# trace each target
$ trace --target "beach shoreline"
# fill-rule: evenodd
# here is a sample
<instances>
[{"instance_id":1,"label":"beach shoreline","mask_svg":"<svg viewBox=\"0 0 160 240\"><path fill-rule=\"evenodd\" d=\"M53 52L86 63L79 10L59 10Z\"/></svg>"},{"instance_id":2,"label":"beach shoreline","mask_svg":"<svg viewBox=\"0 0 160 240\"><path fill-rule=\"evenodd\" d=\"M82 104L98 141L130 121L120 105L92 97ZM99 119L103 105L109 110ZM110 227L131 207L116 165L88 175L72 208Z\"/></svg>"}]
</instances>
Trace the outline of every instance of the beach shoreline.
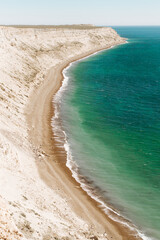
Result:
<instances>
[{"instance_id":1,"label":"beach shoreline","mask_svg":"<svg viewBox=\"0 0 160 240\"><path fill-rule=\"evenodd\" d=\"M26 27L20 26L18 27L0 26L0 51L1 55L0 64L0 94L1 102L0 111L1 115L0 134L0 208L3 204L3 212L8 214L7 224L1 224L2 237L9 239L31 239L35 240L40 239L61 239L65 240L69 238L70 240L79 239L97 239L101 240L114 238L115 239L128 239L129 230L116 223L105 215L99 204L92 199L81 189L79 185L72 176L71 172L66 166L66 153L64 147L54 137L51 124L51 120L54 115L53 100L53 95L60 89L63 79L63 70L72 62L95 53L95 52L105 50L114 45L124 43L125 39L121 38L113 29L105 27L72 26L56 27ZM0 219L1 223L6 220L1 214ZM14 226L14 230L10 228L10 224Z\"/></svg>"},{"instance_id":2,"label":"beach shoreline","mask_svg":"<svg viewBox=\"0 0 160 240\"><path fill-rule=\"evenodd\" d=\"M128 239L132 236L132 239L142 239L136 235L132 235L135 234L136 233L121 223L113 220L104 213L103 209L101 209L98 202L93 199L81 188L79 183L72 177L72 173L66 165L66 153L64 149L60 149L56 141L53 135L53 130L51 126L51 120L54 115L53 97L61 87L64 78L63 71L73 62L78 61L82 59L91 55L110 48L111 46L106 48L100 49L95 49L84 54L75 57L51 69L48 74L46 84L42 86L42 89L38 90L38 96L34 95L30 102L31 104L29 108L34 109L31 113L30 117L27 119L31 129L38 119L42 121L36 126L36 135L34 131L30 132L31 139L34 141L34 145L41 146L43 154L46 156L45 164L38 163L37 166L41 177L45 182L48 186L52 188L52 183L55 179L55 177L60 180L60 188L63 192L65 197L70 198L71 207L76 214L84 220L99 232L101 233L106 233L107 239ZM39 107L37 106L41 105L42 111L34 112ZM46 101L41 102L40 98ZM34 120L34 114L37 117ZM42 92L45 92L45 96L43 95ZM39 140L37 145L37 139Z\"/></svg>"}]
</instances>

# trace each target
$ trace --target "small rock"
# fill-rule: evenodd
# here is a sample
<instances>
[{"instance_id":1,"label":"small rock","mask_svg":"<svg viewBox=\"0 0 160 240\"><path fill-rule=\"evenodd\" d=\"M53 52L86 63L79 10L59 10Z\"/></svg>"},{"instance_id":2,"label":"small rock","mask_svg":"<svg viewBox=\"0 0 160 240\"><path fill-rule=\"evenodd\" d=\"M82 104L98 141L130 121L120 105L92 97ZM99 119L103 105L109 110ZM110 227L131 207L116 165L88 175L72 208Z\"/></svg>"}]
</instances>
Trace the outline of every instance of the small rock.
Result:
<instances>
[{"instance_id":1,"label":"small rock","mask_svg":"<svg viewBox=\"0 0 160 240\"><path fill-rule=\"evenodd\" d=\"M98 237L96 236L92 236L94 237L90 237L90 239L94 240L98 240Z\"/></svg>"}]
</instances>

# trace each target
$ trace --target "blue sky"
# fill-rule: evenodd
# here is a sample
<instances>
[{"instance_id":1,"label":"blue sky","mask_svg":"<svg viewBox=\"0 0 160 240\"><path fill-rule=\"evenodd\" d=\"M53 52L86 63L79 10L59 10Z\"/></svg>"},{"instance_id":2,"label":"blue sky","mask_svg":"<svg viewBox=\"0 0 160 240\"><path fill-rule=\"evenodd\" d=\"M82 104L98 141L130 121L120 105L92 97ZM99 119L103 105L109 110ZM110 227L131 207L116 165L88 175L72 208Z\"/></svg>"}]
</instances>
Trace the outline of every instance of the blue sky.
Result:
<instances>
[{"instance_id":1,"label":"blue sky","mask_svg":"<svg viewBox=\"0 0 160 240\"><path fill-rule=\"evenodd\" d=\"M81 24L88 23L98 25L160 25L160 0L67 0L4 0L0 0L0 24Z\"/></svg>"}]
</instances>

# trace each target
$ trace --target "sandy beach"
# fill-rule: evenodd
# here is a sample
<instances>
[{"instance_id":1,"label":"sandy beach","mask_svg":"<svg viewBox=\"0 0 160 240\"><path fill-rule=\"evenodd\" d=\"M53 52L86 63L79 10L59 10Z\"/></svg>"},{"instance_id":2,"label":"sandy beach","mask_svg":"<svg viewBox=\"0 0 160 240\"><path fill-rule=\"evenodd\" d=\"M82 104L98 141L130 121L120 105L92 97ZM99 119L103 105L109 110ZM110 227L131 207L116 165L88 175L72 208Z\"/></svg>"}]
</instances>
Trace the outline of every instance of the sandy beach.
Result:
<instances>
[{"instance_id":1,"label":"sandy beach","mask_svg":"<svg viewBox=\"0 0 160 240\"><path fill-rule=\"evenodd\" d=\"M51 123L51 119L54 114L54 107L52 101L54 95L58 90L62 84L63 78L62 71L69 63L96 52L124 42L126 41L119 37L115 31L110 28L97 28L92 26L48 28L37 27L33 28L7 27L0 27L1 40L0 49L1 56L0 65L1 86L0 90L1 104L0 111L1 115L0 138L0 152L1 156L0 163L0 208L4 210L1 212L0 219L1 239L41 239L45 240L52 239L113 239L118 240L140 239L126 227L112 220L99 208L97 203L93 200L82 190L77 182L72 178L70 170L66 166L66 153L62 147L60 151L54 138Z\"/></svg>"}]
</instances>

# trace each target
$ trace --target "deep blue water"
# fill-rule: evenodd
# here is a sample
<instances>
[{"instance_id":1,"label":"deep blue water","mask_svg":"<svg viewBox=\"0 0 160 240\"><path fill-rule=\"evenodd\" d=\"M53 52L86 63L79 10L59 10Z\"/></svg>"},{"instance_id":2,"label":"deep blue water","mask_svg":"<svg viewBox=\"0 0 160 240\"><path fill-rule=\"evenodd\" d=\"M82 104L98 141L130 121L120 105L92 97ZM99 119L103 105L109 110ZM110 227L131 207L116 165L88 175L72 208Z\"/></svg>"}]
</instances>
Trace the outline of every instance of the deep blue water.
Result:
<instances>
[{"instance_id":1,"label":"deep blue water","mask_svg":"<svg viewBox=\"0 0 160 240\"><path fill-rule=\"evenodd\" d=\"M92 184L99 187L102 191L103 197L120 211L122 215L130 219L139 229L152 239L160 239L160 27L113 27L122 37L128 38L128 43L99 53L72 65L67 72L69 79L68 87L63 96L61 108L62 122L63 128L67 134L73 158L78 164L83 175L88 177Z\"/></svg>"}]
</instances>

